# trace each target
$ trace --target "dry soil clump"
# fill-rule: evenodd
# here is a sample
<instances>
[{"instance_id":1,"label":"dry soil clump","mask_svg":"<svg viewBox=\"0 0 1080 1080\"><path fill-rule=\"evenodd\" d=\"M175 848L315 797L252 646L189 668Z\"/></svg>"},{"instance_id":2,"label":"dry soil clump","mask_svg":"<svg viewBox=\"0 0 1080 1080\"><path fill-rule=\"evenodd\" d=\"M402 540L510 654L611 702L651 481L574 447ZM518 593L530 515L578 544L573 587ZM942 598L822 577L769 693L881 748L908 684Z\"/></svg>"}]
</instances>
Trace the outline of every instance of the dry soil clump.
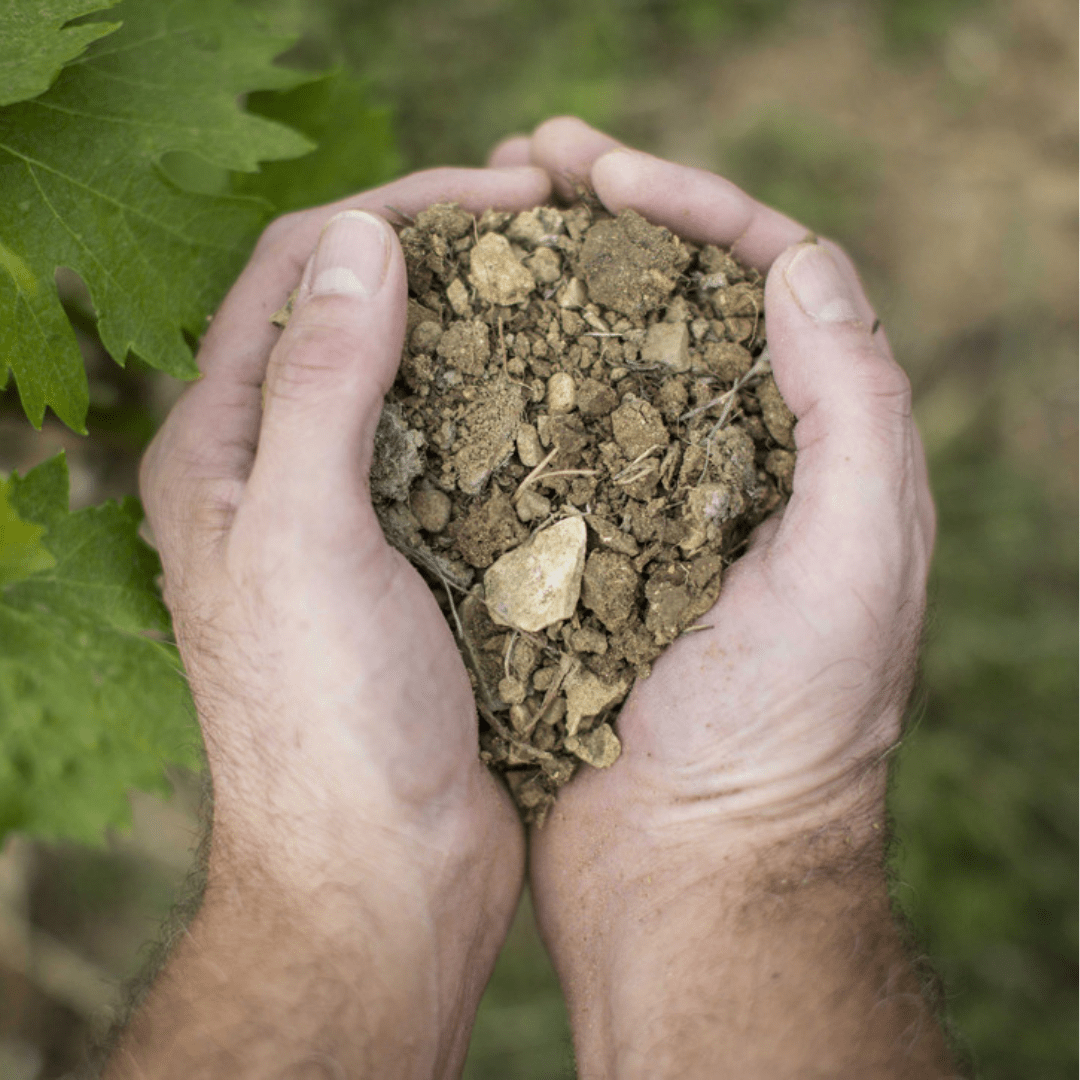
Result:
<instances>
[{"instance_id":1,"label":"dry soil clump","mask_svg":"<svg viewBox=\"0 0 1080 1080\"><path fill-rule=\"evenodd\" d=\"M612 721L621 702L667 644L696 629L719 595L724 568L737 556L751 529L788 497L794 464L791 415L778 393L767 359L761 276L718 248L687 243L629 210L613 217L589 205L473 215L452 204L432 206L399 231L411 285L406 347L377 432L371 492L387 538L427 576L449 619L474 684L480 716L482 758L504 775L526 821L543 822L558 790L582 764L608 768L621 753Z\"/></svg>"}]
</instances>

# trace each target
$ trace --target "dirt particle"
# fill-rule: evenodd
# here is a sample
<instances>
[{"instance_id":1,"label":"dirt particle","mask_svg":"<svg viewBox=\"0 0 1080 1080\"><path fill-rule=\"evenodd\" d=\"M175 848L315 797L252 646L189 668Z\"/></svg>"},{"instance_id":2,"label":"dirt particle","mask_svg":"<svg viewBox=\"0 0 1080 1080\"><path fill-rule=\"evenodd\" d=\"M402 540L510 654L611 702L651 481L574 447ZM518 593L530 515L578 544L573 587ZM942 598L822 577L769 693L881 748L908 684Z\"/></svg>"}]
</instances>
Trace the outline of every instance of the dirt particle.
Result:
<instances>
[{"instance_id":1,"label":"dirt particle","mask_svg":"<svg viewBox=\"0 0 1080 1080\"><path fill-rule=\"evenodd\" d=\"M586 527L581 518L566 519L537 534L530 542L501 557L485 574L484 583L485 601L495 623L522 630L534 632L571 617L579 599L586 546Z\"/></svg>"},{"instance_id":2,"label":"dirt particle","mask_svg":"<svg viewBox=\"0 0 1080 1080\"><path fill-rule=\"evenodd\" d=\"M490 304L509 306L526 301L535 287L535 281L531 273L515 256L507 239L498 233L486 233L471 251L469 279L481 300Z\"/></svg>"},{"instance_id":3,"label":"dirt particle","mask_svg":"<svg viewBox=\"0 0 1080 1080\"><path fill-rule=\"evenodd\" d=\"M638 593L640 586L640 577L627 556L613 551L597 551L590 553L586 562L583 580L582 601L585 607L594 612L609 631L618 631L634 618Z\"/></svg>"},{"instance_id":4,"label":"dirt particle","mask_svg":"<svg viewBox=\"0 0 1080 1080\"><path fill-rule=\"evenodd\" d=\"M460 445L452 460L459 488L467 494L477 494L495 471L513 454L523 403L520 388L507 380L492 380L485 388L485 395L479 400L467 405L464 412Z\"/></svg>"},{"instance_id":5,"label":"dirt particle","mask_svg":"<svg viewBox=\"0 0 1080 1080\"><path fill-rule=\"evenodd\" d=\"M794 449L793 430L795 420L794 416L784 401L771 374L763 379L758 389L757 396L761 407L763 420L769 433L781 446L790 450Z\"/></svg>"},{"instance_id":6,"label":"dirt particle","mask_svg":"<svg viewBox=\"0 0 1080 1080\"><path fill-rule=\"evenodd\" d=\"M608 768L616 762L621 754L621 745L610 725L605 722L593 731L567 737L566 744L568 750L583 761L595 768Z\"/></svg>"},{"instance_id":7,"label":"dirt particle","mask_svg":"<svg viewBox=\"0 0 1080 1080\"><path fill-rule=\"evenodd\" d=\"M430 533L438 533L443 531L449 522L452 506L450 499L445 493L423 483L413 490L410 497L410 507L421 528Z\"/></svg>"},{"instance_id":8,"label":"dirt particle","mask_svg":"<svg viewBox=\"0 0 1080 1080\"><path fill-rule=\"evenodd\" d=\"M426 575L458 639L480 710L481 758L503 775L527 822L543 823L558 789L583 765L608 768L620 754L612 718L636 678L646 678L660 652L704 616L719 595L725 566L740 553L751 530L789 495L795 463L792 418L766 364L763 278L719 248L687 244L628 210L613 218L583 203L566 209L543 207L517 214L488 210L477 219L456 206L433 206L400 230L410 286L406 341L399 373L378 426L371 484L374 507L387 538Z\"/></svg>"},{"instance_id":9,"label":"dirt particle","mask_svg":"<svg viewBox=\"0 0 1080 1080\"><path fill-rule=\"evenodd\" d=\"M576 406L576 389L573 377L565 372L555 372L548 381L546 391L547 406L551 415L564 414L572 412Z\"/></svg>"},{"instance_id":10,"label":"dirt particle","mask_svg":"<svg viewBox=\"0 0 1080 1080\"><path fill-rule=\"evenodd\" d=\"M669 322L665 321L651 325L647 332L641 352L641 359L643 363L661 364L675 372L684 372L689 370L691 365L689 349L690 333L685 322Z\"/></svg>"},{"instance_id":11,"label":"dirt particle","mask_svg":"<svg viewBox=\"0 0 1080 1080\"><path fill-rule=\"evenodd\" d=\"M484 373L491 353L488 328L481 320L462 320L453 323L439 338L437 349L439 357L466 375L476 376Z\"/></svg>"},{"instance_id":12,"label":"dirt particle","mask_svg":"<svg viewBox=\"0 0 1080 1080\"><path fill-rule=\"evenodd\" d=\"M415 479L423 474L424 465L421 453L426 441L422 433L407 426L400 408L389 404L383 409L375 434L375 451L371 471L371 489L374 496L390 501L405 501L408 497L410 486Z\"/></svg>"},{"instance_id":13,"label":"dirt particle","mask_svg":"<svg viewBox=\"0 0 1080 1080\"><path fill-rule=\"evenodd\" d=\"M622 405L612 413L612 428L615 440L632 463L651 451L666 449L670 437L660 412L646 400L630 396L624 400Z\"/></svg>"},{"instance_id":14,"label":"dirt particle","mask_svg":"<svg viewBox=\"0 0 1080 1080\"><path fill-rule=\"evenodd\" d=\"M627 315L646 315L663 304L671 294L681 273L690 259L680 240L666 230L652 224L632 210L625 210L615 219L600 220L592 225L585 234L580 259L581 271L591 300Z\"/></svg>"},{"instance_id":15,"label":"dirt particle","mask_svg":"<svg viewBox=\"0 0 1080 1080\"><path fill-rule=\"evenodd\" d=\"M584 667L569 673L565 683L567 710L565 722L568 736L576 735L584 720L595 716L610 706L622 700L629 688L627 681L606 682Z\"/></svg>"}]
</instances>

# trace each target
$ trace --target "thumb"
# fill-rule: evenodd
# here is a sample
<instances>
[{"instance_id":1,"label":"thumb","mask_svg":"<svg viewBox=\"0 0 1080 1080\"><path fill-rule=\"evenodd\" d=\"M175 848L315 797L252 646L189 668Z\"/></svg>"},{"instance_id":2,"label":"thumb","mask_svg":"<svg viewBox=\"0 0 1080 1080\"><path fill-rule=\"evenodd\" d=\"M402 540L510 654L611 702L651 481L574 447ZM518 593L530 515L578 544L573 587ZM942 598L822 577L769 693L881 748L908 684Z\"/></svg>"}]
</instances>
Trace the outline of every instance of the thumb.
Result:
<instances>
[{"instance_id":1,"label":"thumb","mask_svg":"<svg viewBox=\"0 0 1080 1080\"><path fill-rule=\"evenodd\" d=\"M796 417L795 435L798 452L792 497L773 542L774 554L792 556L786 565L805 582L810 566L819 585L857 590L867 601L879 590L919 580L925 573L933 531L933 513L921 445L912 420L910 382L866 317L870 307L849 264L832 245L805 243L789 248L775 261L765 285L769 348L777 384Z\"/></svg>"},{"instance_id":2,"label":"thumb","mask_svg":"<svg viewBox=\"0 0 1080 1080\"><path fill-rule=\"evenodd\" d=\"M406 274L402 253L393 229L377 215L350 209L329 220L305 269L290 321L270 355L265 388L265 400L255 461L248 486L255 498L262 491L288 513L301 513L339 504L344 494L357 491L368 481L374 437L384 397L395 376L403 343L407 298Z\"/></svg>"}]
</instances>

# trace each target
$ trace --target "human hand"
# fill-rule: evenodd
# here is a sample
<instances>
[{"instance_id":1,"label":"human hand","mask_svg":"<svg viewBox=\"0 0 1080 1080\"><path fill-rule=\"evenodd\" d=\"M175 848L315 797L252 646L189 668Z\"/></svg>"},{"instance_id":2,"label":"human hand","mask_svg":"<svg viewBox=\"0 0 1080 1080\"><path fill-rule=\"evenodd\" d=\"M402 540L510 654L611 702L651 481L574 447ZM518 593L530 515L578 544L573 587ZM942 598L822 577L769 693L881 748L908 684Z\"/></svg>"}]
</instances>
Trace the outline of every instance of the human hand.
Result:
<instances>
[{"instance_id":1,"label":"human hand","mask_svg":"<svg viewBox=\"0 0 1080 1080\"><path fill-rule=\"evenodd\" d=\"M860 972L838 974L872 926L887 942L888 904L882 867L885 776L915 669L935 523L923 454L912 420L910 390L846 256L832 243L809 241L806 228L759 204L720 177L634 152L573 119L558 119L496 148L491 162L542 164L565 199L585 182L613 213L627 206L692 241L722 245L767 275L765 308L769 350L777 384L797 418L794 490L786 509L758 529L746 554L727 571L716 607L700 621L712 628L677 640L632 693L618 720L623 756L607 771L586 770L564 789L547 822L530 840L530 878L540 926L561 977L574 1024L582 1075L716 1075L720 1060L738 1076L829 1075L867 1067L867 1059L833 1057L837 1025L864 1033L873 1027L861 1012L797 1020L817 988L830 993L820 969L837 969L837 992L864 1001ZM845 877L850 892L802 891L794 907L781 905L766 926L759 920L790 883L821 879ZM827 949L820 924L839 912L856 938ZM770 1057L752 1030L768 1019L790 1042ZM770 996L780 976L804 991L791 1000ZM887 966L908 972L902 955L889 943ZM888 1032L902 1031L909 1018L889 1015ZM808 935L821 943L818 953L802 948ZM928 1053L938 1053L940 1038L931 1034Z\"/></svg>"},{"instance_id":2,"label":"human hand","mask_svg":"<svg viewBox=\"0 0 1080 1080\"><path fill-rule=\"evenodd\" d=\"M523 874L523 832L507 795L479 762L474 699L454 641L427 585L384 538L372 509L367 480L382 400L396 373L403 340L407 293L404 261L394 231L373 213L414 213L436 201L453 200L470 209L530 207L548 198L550 183L539 168L425 172L338 204L287 216L271 225L207 332L198 357L202 378L187 388L145 455L140 485L164 569L164 590L198 711L214 788L214 819L206 901L187 938L122 1045L147 1075L202 1075L242 1060L247 1075L275 1075L291 1054L319 1050L349 1075L412 1076L457 1075L476 1007L515 908ZM281 334L269 323L304 271L290 323Z\"/></svg>"}]
</instances>

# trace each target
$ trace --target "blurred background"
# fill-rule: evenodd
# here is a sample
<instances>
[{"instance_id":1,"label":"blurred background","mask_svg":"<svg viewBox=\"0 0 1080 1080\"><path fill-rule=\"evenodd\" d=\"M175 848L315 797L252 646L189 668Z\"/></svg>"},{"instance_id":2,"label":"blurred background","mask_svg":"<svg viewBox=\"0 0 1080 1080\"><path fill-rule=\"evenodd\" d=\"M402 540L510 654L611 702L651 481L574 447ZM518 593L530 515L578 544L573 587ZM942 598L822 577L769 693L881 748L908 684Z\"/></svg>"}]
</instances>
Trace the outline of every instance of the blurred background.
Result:
<instances>
[{"instance_id":1,"label":"blurred background","mask_svg":"<svg viewBox=\"0 0 1080 1080\"><path fill-rule=\"evenodd\" d=\"M272 0L252 5L274 18L301 17L307 31L293 58L303 64L341 63L345 74L336 91L363 104L366 143L349 124L314 132L339 154L322 198L336 197L344 173L358 186L434 163L480 164L494 141L569 111L652 153L720 172L853 251L914 391L941 519L922 677L896 772L891 808L895 820L894 891L919 955L943 977L946 1010L957 1050L987 1080L1074 1078L1077 1070L1076 775L1077 570L1077 16L1070 0L400 0ZM133 795L134 827L96 850L10 842L0 859L0 1079L45 1080L74 1070L183 889L198 831L199 777L178 776L171 801ZM104 356L76 296L70 304L90 368L92 403L88 440L48 421L41 435L28 429L12 390L0 395L0 471L22 470L66 447L76 507L134 492L138 457L176 394L176 385L133 364L122 371ZM557 1080L574 1076L565 1014L526 900L481 1009L466 1074L470 1080ZM289 202L289 166L265 176ZM381 139L379 159L342 158Z\"/></svg>"}]
</instances>

